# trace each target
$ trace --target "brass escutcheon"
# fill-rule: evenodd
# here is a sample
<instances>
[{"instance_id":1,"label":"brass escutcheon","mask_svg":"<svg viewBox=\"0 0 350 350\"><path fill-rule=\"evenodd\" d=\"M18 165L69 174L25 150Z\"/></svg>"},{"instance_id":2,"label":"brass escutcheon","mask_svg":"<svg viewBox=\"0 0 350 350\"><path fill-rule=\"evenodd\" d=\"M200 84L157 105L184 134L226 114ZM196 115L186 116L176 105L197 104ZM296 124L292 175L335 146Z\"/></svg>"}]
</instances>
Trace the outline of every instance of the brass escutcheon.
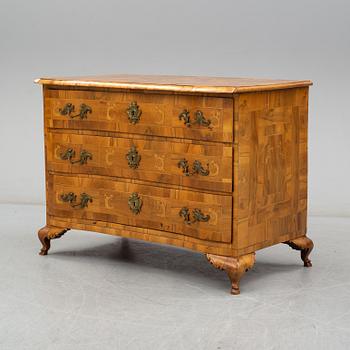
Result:
<instances>
[{"instance_id":1,"label":"brass escutcheon","mask_svg":"<svg viewBox=\"0 0 350 350\"><path fill-rule=\"evenodd\" d=\"M138 105L136 101L132 101L126 111L127 112L129 121L133 124L135 124L139 122L142 112Z\"/></svg>"},{"instance_id":2,"label":"brass escutcheon","mask_svg":"<svg viewBox=\"0 0 350 350\"><path fill-rule=\"evenodd\" d=\"M135 146L133 145L130 149L126 155L126 158L128 162L128 166L133 169L134 169L138 168L141 158Z\"/></svg>"},{"instance_id":3,"label":"brass escutcheon","mask_svg":"<svg viewBox=\"0 0 350 350\"><path fill-rule=\"evenodd\" d=\"M133 192L135 193L132 193L128 200L128 204L130 209L135 215L140 213L142 206L142 201L138 194L139 193Z\"/></svg>"}]
</instances>

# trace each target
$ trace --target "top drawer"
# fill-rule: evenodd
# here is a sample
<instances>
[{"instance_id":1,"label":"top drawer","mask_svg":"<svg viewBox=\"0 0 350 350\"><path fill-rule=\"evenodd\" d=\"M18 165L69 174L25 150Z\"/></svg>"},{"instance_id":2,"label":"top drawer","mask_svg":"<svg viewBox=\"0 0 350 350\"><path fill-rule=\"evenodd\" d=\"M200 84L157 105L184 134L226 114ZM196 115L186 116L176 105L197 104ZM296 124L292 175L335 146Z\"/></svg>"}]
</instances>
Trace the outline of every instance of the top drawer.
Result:
<instances>
[{"instance_id":1,"label":"top drawer","mask_svg":"<svg viewBox=\"0 0 350 350\"><path fill-rule=\"evenodd\" d=\"M226 142L233 142L233 99L227 98L147 93L68 90L45 88L45 117L47 127L107 131L193 139Z\"/></svg>"}]
</instances>

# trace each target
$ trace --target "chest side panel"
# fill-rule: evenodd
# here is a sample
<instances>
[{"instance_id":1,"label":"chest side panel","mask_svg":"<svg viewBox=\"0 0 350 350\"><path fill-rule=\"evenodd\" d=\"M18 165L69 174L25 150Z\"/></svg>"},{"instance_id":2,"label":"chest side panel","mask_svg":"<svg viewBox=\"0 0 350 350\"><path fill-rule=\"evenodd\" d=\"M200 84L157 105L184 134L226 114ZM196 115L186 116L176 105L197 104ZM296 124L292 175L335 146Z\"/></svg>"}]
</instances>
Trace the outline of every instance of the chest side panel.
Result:
<instances>
[{"instance_id":1,"label":"chest side panel","mask_svg":"<svg viewBox=\"0 0 350 350\"><path fill-rule=\"evenodd\" d=\"M307 185L307 129L308 107L308 87L291 89L242 94L236 99L237 109L235 114L234 177L234 229L236 233L234 237L234 246L243 254L277 243L306 234Z\"/></svg>"}]
</instances>

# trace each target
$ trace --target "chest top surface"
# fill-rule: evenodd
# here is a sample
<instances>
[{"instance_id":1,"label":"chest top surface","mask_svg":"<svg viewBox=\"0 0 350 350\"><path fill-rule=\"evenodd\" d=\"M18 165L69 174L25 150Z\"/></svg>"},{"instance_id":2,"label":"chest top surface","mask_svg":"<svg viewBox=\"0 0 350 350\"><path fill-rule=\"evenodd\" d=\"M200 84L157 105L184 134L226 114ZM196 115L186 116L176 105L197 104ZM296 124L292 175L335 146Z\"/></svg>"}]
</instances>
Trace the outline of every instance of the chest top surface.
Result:
<instances>
[{"instance_id":1,"label":"chest top surface","mask_svg":"<svg viewBox=\"0 0 350 350\"><path fill-rule=\"evenodd\" d=\"M163 75L141 75L115 74L113 75L106 75L71 77L49 77L36 79L35 82L45 85L67 86L88 87L112 88L125 89L134 89L168 91L188 93L193 92L225 94L282 89L313 85L310 80L288 80L272 79L250 78L224 77L209 77L187 76Z\"/></svg>"}]
</instances>

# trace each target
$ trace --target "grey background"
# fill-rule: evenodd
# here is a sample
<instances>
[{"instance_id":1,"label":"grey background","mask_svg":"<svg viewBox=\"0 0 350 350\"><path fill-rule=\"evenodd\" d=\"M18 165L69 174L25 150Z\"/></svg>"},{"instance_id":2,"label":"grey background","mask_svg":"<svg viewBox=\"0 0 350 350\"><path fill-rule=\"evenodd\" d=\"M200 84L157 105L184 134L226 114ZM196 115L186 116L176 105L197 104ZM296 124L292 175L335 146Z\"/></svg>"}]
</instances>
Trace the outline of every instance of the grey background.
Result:
<instances>
[{"instance_id":1,"label":"grey background","mask_svg":"<svg viewBox=\"0 0 350 350\"><path fill-rule=\"evenodd\" d=\"M309 155L309 212L315 215L350 215L350 188L348 181L350 166L348 153L350 144L348 136L350 124L349 114L350 6L346 0L319 1L283 1L279 0L259 1L165 1L110 1L77 1L34 1L0 0L0 118L0 203L44 203L44 168L41 88L32 83L35 78L43 76L118 73L162 74L263 77L314 80L310 96Z\"/></svg>"},{"instance_id":2,"label":"grey background","mask_svg":"<svg viewBox=\"0 0 350 350\"><path fill-rule=\"evenodd\" d=\"M348 258L350 218L309 217L309 233L316 247L311 256L314 266L305 270L297 252L282 244L257 252L257 262L241 281L241 296L231 297L227 275L210 265L202 254L168 246L81 231L70 232L54 243L47 258L36 255L40 245L34 232L45 222L45 210L44 201L43 125L41 88L32 81L41 76L122 73L265 77L314 80L310 92L309 165L310 215L350 216L349 155L349 120L350 6L348 1L269 0L209 1L126 0L122 1L43 0L37 1L0 0L0 324L0 349L70 350L105 349L203 349L207 350L258 349L350 349L350 262Z\"/></svg>"}]
</instances>

